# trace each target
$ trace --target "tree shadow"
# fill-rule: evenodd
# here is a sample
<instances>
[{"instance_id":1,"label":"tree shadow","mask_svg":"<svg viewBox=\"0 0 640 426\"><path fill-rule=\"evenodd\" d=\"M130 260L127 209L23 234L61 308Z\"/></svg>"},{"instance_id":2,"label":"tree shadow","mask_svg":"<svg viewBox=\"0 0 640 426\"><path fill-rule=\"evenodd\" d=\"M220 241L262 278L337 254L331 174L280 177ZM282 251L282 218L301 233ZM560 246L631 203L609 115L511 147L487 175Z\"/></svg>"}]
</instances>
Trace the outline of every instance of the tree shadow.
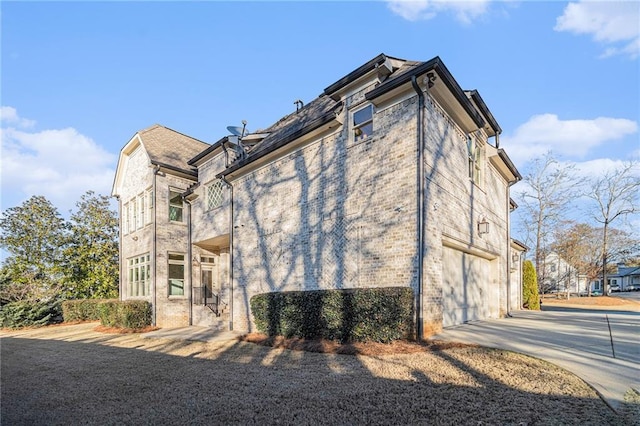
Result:
<instances>
[{"instance_id":1,"label":"tree shadow","mask_svg":"<svg viewBox=\"0 0 640 426\"><path fill-rule=\"evenodd\" d=\"M135 337L111 336L97 342L93 333L88 336L58 337L52 332L48 338L25 334L2 338L1 416L4 424L361 424L625 424L625 419L616 415L600 400L574 389L559 393L546 393L542 390L523 390L522 383L513 386L480 370L474 360L487 356L485 350L467 348L405 355L373 357L321 354L270 348L234 341L212 343L141 339L136 348L127 347ZM505 376L517 376L531 370L524 368L531 360L502 362Z\"/></svg>"}]
</instances>

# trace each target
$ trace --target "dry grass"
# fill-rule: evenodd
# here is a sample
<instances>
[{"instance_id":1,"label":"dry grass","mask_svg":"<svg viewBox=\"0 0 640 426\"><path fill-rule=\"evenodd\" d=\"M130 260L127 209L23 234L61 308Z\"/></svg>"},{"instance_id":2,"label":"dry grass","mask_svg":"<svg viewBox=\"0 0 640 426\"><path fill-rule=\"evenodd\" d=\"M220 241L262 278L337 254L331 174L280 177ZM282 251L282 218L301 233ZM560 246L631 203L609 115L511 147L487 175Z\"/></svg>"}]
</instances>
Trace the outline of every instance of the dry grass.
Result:
<instances>
[{"instance_id":1,"label":"dry grass","mask_svg":"<svg viewBox=\"0 0 640 426\"><path fill-rule=\"evenodd\" d=\"M537 425L554 424L619 425L634 424L632 419L613 413L591 388L573 374L543 361L512 352L467 346L439 348L398 342L393 354L386 354L379 348L353 356L338 355L336 347L323 354L263 346L235 340L209 343L145 338L139 334L108 334L96 332L94 323L1 333L1 424L21 425L44 424L243 424L425 424L454 425L505 424Z\"/></svg>"},{"instance_id":2,"label":"dry grass","mask_svg":"<svg viewBox=\"0 0 640 426\"><path fill-rule=\"evenodd\" d=\"M545 296L543 299L543 304L568 305L599 307L617 307L640 308L640 302L638 301L612 296L581 297L572 297L569 299L563 298L559 298L555 296Z\"/></svg>"},{"instance_id":3,"label":"dry grass","mask_svg":"<svg viewBox=\"0 0 640 426\"><path fill-rule=\"evenodd\" d=\"M282 336L269 336L258 333L250 333L239 338L240 341L249 342L268 347L309 352L334 354L353 355L378 356L402 354L412 354L421 352L457 348L478 347L474 345L451 342L434 341L421 343L403 340L399 340L388 343L366 342L358 342L341 344L335 341L320 339L285 338Z\"/></svg>"}]
</instances>

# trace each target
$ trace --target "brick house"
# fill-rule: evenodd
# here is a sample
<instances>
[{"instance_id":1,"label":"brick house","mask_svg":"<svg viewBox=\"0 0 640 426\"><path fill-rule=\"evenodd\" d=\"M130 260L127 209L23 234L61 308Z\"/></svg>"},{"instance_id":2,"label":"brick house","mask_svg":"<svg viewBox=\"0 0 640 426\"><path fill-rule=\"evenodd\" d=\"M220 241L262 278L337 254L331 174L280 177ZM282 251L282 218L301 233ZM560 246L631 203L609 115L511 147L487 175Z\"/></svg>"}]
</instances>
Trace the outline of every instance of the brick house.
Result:
<instances>
[{"instance_id":1,"label":"brick house","mask_svg":"<svg viewBox=\"0 0 640 426\"><path fill-rule=\"evenodd\" d=\"M416 296L416 320L418 336L429 336L448 326L481 319L497 318L520 306L520 275L514 268L524 248L511 240L509 214L515 205L509 195L510 187L522 178L499 143L501 129L477 91L463 91L438 56L426 62L407 61L381 54L328 86L320 96L265 129L251 133L227 136L210 145L157 125L136 134L121 151L113 192L119 198L121 215L121 298L144 298L154 304L154 320L159 327L195 325L252 330L249 298L258 293L278 291L395 286L412 287Z\"/></svg>"}]
</instances>

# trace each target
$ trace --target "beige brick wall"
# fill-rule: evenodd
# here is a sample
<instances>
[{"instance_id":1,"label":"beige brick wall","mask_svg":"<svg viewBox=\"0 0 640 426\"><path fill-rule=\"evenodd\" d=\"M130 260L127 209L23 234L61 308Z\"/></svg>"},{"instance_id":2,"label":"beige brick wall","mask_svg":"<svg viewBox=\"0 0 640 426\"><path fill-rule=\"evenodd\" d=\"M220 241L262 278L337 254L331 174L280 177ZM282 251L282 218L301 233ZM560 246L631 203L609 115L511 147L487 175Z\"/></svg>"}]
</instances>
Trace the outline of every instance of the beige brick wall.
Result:
<instances>
[{"instance_id":1,"label":"beige brick wall","mask_svg":"<svg viewBox=\"0 0 640 426\"><path fill-rule=\"evenodd\" d=\"M235 193L234 275L236 288L234 295L234 328L239 329L251 328L248 300L255 294L276 291L389 286L408 286L417 291L416 207L416 122L417 96L394 105L375 112L373 136L357 144L350 140L347 126L337 133L323 135L301 149L234 181ZM426 334L437 332L442 327L442 253L443 235L459 240L476 250L484 251L497 258L491 264L492 276L486 277L491 293L490 316L496 317L504 312L506 289L506 216L505 182L491 169L487 158L483 183L479 188L468 178L467 137L434 102L427 102L425 125L427 130L425 163L426 227L424 278L424 325ZM481 216L490 221L491 233L478 236L476 225ZM346 105L356 105L362 100L364 91L346 99ZM474 136L486 144L487 135L480 131ZM349 109L345 108L345 124L348 120Z\"/></svg>"}]
</instances>

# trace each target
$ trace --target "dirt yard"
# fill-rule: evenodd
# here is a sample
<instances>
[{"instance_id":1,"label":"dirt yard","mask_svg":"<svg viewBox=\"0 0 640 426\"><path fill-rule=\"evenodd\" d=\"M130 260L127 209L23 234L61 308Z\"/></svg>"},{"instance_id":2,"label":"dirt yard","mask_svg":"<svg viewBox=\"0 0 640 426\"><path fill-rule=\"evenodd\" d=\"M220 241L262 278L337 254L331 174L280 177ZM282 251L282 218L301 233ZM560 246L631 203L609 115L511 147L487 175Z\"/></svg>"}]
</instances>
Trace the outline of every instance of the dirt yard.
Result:
<instances>
[{"instance_id":1,"label":"dirt yard","mask_svg":"<svg viewBox=\"0 0 640 426\"><path fill-rule=\"evenodd\" d=\"M140 334L108 334L95 331L96 323L90 323L11 332L0 332L1 380L1 423L9 425L130 424L423 424L461 425L502 424L538 425L553 424L618 425L639 424L628 415L614 413L584 382L568 372L543 361L510 352L474 347L427 348L413 353L378 355L349 355L314 353L267 347L236 340L210 343L141 338Z\"/></svg>"}]
</instances>

